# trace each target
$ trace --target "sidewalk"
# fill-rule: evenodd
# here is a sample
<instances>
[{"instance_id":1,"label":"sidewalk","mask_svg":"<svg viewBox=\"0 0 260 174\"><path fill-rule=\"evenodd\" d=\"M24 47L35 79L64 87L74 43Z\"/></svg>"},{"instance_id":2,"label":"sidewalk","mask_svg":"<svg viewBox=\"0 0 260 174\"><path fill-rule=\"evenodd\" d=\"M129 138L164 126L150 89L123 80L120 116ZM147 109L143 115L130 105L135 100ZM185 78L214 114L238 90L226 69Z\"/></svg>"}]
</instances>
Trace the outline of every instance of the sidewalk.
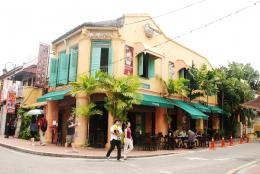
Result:
<instances>
[{"instance_id":1,"label":"sidewalk","mask_svg":"<svg viewBox=\"0 0 260 174\"><path fill-rule=\"evenodd\" d=\"M28 140L24 140L11 137L7 138L0 136L0 146L19 151L27 153L45 156L62 157L78 158L99 159L105 159L106 151L107 153L106 149L92 148L79 148L77 149L78 153L69 152L73 149L69 148L67 150L66 148L61 146L57 146L53 144L49 144L45 146L40 146L38 141L35 144L35 146L32 146ZM175 154L188 153L195 150L179 149L175 149L177 150L169 150L147 151L135 151L135 150L130 153L128 157L131 158L138 158L149 157L167 155ZM116 156L116 150L114 150L111 156L114 157Z\"/></svg>"},{"instance_id":2,"label":"sidewalk","mask_svg":"<svg viewBox=\"0 0 260 174\"><path fill-rule=\"evenodd\" d=\"M13 137L5 138L1 135L0 136L0 146L19 151L32 154L45 156L62 157L76 158L99 159L105 159L105 157L107 150L103 148L90 148L92 147L84 148L78 148L76 153L71 152L73 148L70 148L66 149L66 148L62 146L58 146L54 144L48 144L45 146L40 146L38 141L35 144L35 146L32 146L29 140L18 139ZM199 148L188 150L190 149L182 149L168 150L146 151L135 150L131 152L128 156L130 158L139 158L148 157L159 156L177 154L181 154L188 153L200 150L207 150L210 148L207 147L203 148ZM216 147L220 149L221 144L221 140L216 142ZM116 150L114 150L111 155L113 157L117 156L116 155ZM237 143L238 145L238 139L234 139L235 146ZM226 146L228 146L228 142L226 142Z\"/></svg>"}]
</instances>

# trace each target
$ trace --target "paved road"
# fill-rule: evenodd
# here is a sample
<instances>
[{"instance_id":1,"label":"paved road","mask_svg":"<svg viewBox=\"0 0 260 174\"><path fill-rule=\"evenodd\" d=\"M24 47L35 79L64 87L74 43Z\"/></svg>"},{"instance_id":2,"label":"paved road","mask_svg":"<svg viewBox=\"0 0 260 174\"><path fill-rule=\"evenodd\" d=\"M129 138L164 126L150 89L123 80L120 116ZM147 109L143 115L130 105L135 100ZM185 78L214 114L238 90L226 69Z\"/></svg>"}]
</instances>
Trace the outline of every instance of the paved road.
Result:
<instances>
[{"instance_id":1,"label":"paved road","mask_svg":"<svg viewBox=\"0 0 260 174\"><path fill-rule=\"evenodd\" d=\"M0 174L101 174L105 173L118 174L171 174L224 174L231 170L240 166L254 163L256 161L260 161L260 142L254 143L239 145L213 151L206 150L198 151L194 151L190 153L157 157L138 159L130 159L126 161L119 162L113 159L109 160L98 160L76 159L61 158L41 156L33 155L14 151L0 147Z\"/></svg>"}]
</instances>

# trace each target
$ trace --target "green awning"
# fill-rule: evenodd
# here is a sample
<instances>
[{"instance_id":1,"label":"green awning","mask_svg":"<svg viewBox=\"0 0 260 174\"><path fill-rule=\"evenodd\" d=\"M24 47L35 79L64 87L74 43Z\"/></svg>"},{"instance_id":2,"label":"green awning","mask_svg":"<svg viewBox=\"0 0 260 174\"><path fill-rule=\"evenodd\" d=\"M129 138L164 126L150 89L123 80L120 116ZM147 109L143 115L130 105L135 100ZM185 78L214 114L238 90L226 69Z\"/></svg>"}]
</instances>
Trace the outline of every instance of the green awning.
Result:
<instances>
[{"instance_id":1,"label":"green awning","mask_svg":"<svg viewBox=\"0 0 260 174\"><path fill-rule=\"evenodd\" d=\"M37 99L37 102L42 102L52 100L60 100L64 99L64 95L68 93L73 89L69 88L68 89L62 90L51 92L48 93L42 96Z\"/></svg>"},{"instance_id":2,"label":"green awning","mask_svg":"<svg viewBox=\"0 0 260 174\"><path fill-rule=\"evenodd\" d=\"M211 113L211 109L206 106L199 103L191 103L192 105L193 106L197 109L201 111L201 112L210 113Z\"/></svg>"},{"instance_id":3,"label":"green awning","mask_svg":"<svg viewBox=\"0 0 260 174\"><path fill-rule=\"evenodd\" d=\"M225 114L225 111L217 106L209 105L207 106L211 109L212 113L223 114Z\"/></svg>"},{"instance_id":4,"label":"green awning","mask_svg":"<svg viewBox=\"0 0 260 174\"><path fill-rule=\"evenodd\" d=\"M181 100L174 99L170 99L174 105L182 109L191 115L192 119L206 119L206 120L208 119L208 115L205 114L200 111L189 104Z\"/></svg>"},{"instance_id":5,"label":"green awning","mask_svg":"<svg viewBox=\"0 0 260 174\"><path fill-rule=\"evenodd\" d=\"M141 101L141 105L152 106L163 107L172 108L173 106L173 105L168 99L158 96L150 95L146 94L142 94L143 96L143 100Z\"/></svg>"}]
</instances>

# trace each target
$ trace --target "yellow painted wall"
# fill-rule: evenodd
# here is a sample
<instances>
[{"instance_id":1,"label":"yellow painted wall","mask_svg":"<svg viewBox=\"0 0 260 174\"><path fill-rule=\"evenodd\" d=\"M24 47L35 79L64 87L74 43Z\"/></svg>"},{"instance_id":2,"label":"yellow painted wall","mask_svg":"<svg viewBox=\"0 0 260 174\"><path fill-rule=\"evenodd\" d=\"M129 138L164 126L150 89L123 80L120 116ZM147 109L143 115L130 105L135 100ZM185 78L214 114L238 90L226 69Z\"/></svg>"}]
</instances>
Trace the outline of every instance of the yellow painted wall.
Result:
<instances>
[{"instance_id":1,"label":"yellow painted wall","mask_svg":"<svg viewBox=\"0 0 260 174\"><path fill-rule=\"evenodd\" d=\"M24 96L23 100L22 105L29 105L37 102L37 98L41 97L43 92L41 88L37 88L29 86L24 86L23 89L23 98Z\"/></svg>"},{"instance_id":2,"label":"yellow painted wall","mask_svg":"<svg viewBox=\"0 0 260 174\"><path fill-rule=\"evenodd\" d=\"M260 131L260 115L259 115L258 116L257 115L255 119L254 122L255 120L254 125L254 131Z\"/></svg>"},{"instance_id":3,"label":"yellow painted wall","mask_svg":"<svg viewBox=\"0 0 260 174\"><path fill-rule=\"evenodd\" d=\"M156 24L151 20L145 21L129 25L125 25L117 30L109 28L96 28L86 27L79 29L74 33L70 34L73 36L68 36L64 39L59 41L53 45L53 49L55 52L55 56L57 57L59 52L66 50L67 53L69 53L69 48L78 44L79 48L78 69L78 75L85 73L89 73L90 68L91 46L91 39L88 33L95 32L109 32L113 33L112 36L113 57L113 74L116 76L122 76L124 72L125 45L134 46L135 42L140 42L148 46L153 46L157 44L168 40L170 38L167 38ZM161 77L165 80L169 79L168 78L168 65L169 61L174 62L175 64L175 78L178 78L178 72L180 68L192 66L192 61L199 67L203 64L207 64L210 69L212 68L207 59L191 50L181 45L174 41L170 41L155 48L152 48L159 51L164 57L156 59L155 63L155 77L150 79L140 78L141 83L149 84L151 89L144 89L147 93L152 92L155 94L159 94L163 93L162 83L161 83L156 76ZM132 22L147 19L150 17L146 15L138 15L134 14L132 15L125 15L125 24L132 23ZM145 36L144 30L144 25L148 23L162 34L155 33L154 38L149 38ZM133 64L134 65L133 72L134 75L137 75L137 65L138 61L137 57L134 57ZM216 102L215 98L209 97L209 103L213 104L217 103Z\"/></svg>"}]
</instances>

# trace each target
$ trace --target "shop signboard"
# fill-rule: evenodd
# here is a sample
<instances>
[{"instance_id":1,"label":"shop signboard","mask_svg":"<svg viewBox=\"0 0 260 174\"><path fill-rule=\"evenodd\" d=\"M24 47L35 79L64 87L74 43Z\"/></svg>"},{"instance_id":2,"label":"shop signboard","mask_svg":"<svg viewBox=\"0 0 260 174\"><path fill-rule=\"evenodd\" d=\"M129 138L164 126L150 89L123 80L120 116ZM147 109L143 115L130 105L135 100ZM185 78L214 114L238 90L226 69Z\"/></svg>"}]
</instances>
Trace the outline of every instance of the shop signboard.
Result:
<instances>
[{"instance_id":1,"label":"shop signboard","mask_svg":"<svg viewBox=\"0 0 260 174\"><path fill-rule=\"evenodd\" d=\"M12 114L16 113L15 112L15 106L16 96L16 92L11 90L9 92L8 90L6 104L7 113Z\"/></svg>"},{"instance_id":2,"label":"shop signboard","mask_svg":"<svg viewBox=\"0 0 260 174\"><path fill-rule=\"evenodd\" d=\"M132 75L133 73L133 47L127 46L126 44L125 49L125 59L124 59L125 61L124 74L128 75Z\"/></svg>"},{"instance_id":3,"label":"shop signboard","mask_svg":"<svg viewBox=\"0 0 260 174\"><path fill-rule=\"evenodd\" d=\"M43 44L41 43L39 47L38 60L36 74L36 79L35 86L41 88L43 88L45 86L47 78L48 72L48 62L49 58L50 46L45 44Z\"/></svg>"}]
</instances>

